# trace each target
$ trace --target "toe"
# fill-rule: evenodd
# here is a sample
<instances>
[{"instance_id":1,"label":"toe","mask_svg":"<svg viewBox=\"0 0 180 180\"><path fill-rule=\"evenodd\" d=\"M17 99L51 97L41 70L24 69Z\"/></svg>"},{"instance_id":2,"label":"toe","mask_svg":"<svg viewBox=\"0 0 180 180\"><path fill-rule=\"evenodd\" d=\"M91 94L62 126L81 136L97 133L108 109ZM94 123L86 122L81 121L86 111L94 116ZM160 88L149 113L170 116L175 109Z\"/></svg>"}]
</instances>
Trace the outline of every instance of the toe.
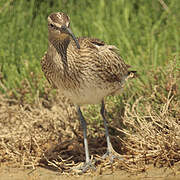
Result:
<instances>
[{"instance_id":1,"label":"toe","mask_svg":"<svg viewBox=\"0 0 180 180\"><path fill-rule=\"evenodd\" d=\"M115 151L111 152L107 151L102 157L102 159L104 159L109 158L111 162L113 162L115 158L116 159L122 160L123 159L122 155L121 155Z\"/></svg>"},{"instance_id":2,"label":"toe","mask_svg":"<svg viewBox=\"0 0 180 180\"><path fill-rule=\"evenodd\" d=\"M82 165L81 166L73 167L72 170L79 174L85 173L89 170L91 170L95 171L96 169L95 165L93 165L95 164L91 162L93 161L89 161L89 162L86 163L86 162Z\"/></svg>"},{"instance_id":3,"label":"toe","mask_svg":"<svg viewBox=\"0 0 180 180\"><path fill-rule=\"evenodd\" d=\"M81 168L82 172L84 173L88 171L88 170L92 170L95 171L96 169L94 164L92 164L92 161L87 162L89 163L84 163L84 164Z\"/></svg>"}]
</instances>

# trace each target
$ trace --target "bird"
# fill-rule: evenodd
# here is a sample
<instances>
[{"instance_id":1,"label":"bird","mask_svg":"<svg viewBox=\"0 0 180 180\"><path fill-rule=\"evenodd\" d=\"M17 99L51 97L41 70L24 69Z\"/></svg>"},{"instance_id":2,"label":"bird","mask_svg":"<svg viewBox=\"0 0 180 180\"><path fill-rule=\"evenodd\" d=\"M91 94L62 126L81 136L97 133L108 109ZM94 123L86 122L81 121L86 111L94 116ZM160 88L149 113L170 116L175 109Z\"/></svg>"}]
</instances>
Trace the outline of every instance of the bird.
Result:
<instances>
[{"instance_id":1,"label":"bird","mask_svg":"<svg viewBox=\"0 0 180 180\"><path fill-rule=\"evenodd\" d=\"M105 116L105 107L104 98L111 95L119 95L124 86L125 82L129 79L135 77L136 71L129 71L130 65L126 64L120 55L118 48L116 46L107 44L103 41L97 38L85 37L81 37L77 38L73 33L70 27L70 17L66 14L62 12L54 12L49 15L47 20L48 28L48 39L49 43L48 48L41 60L41 66L46 78L52 86L57 89L76 106L77 111L82 126L83 132L85 155L85 162L81 168L82 172L86 172L89 169L93 169L95 168L90 158L87 137L87 124L85 119L81 110L81 105L92 104L101 104L100 112L104 123L106 140L107 142L107 151L104 156L112 156L114 150L111 144L106 117Z\"/></svg>"}]
</instances>

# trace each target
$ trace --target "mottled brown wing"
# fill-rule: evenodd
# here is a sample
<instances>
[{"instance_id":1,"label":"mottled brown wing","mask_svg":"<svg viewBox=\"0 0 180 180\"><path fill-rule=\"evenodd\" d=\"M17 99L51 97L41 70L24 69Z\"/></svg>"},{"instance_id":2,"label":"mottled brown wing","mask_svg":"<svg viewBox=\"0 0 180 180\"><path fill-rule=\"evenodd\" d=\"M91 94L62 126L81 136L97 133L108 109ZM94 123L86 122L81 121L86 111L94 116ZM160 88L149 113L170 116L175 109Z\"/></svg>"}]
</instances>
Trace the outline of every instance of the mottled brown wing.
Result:
<instances>
[{"instance_id":1,"label":"mottled brown wing","mask_svg":"<svg viewBox=\"0 0 180 180\"><path fill-rule=\"evenodd\" d=\"M105 44L105 42L96 38L81 37L79 38L78 39L80 46L81 44L85 44L89 46L91 46L91 44L94 45L100 46L104 46Z\"/></svg>"},{"instance_id":2,"label":"mottled brown wing","mask_svg":"<svg viewBox=\"0 0 180 180\"><path fill-rule=\"evenodd\" d=\"M100 46L104 46L105 45L104 41L98 40L100 39L92 38L88 40L90 41L90 42L96 45Z\"/></svg>"},{"instance_id":3,"label":"mottled brown wing","mask_svg":"<svg viewBox=\"0 0 180 180\"><path fill-rule=\"evenodd\" d=\"M128 69L130 66L126 64L120 55L118 50L115 46L109 45L104 45L104 46L99 48L99 55L100 53L102 64L101 62L103 74L104 82L112 82L110 83L117 82L122 82L128 75Z\"/></svg>"},{"instance_id":4,"label":"mottled brown wing","mask_svg":"<svg viewBox=\"0 0 180 180\"><path fill-rule=\"evenodd\" d=\"M125 63L120 55L118 48L112 45L107 45L102 41L98 39L94 38L89 38L83 37L78 39L81 47L81 45L82 45L86 47L88 46L89 48L94 49L95 53L99 54L98 55L98 59L96 55L95 60L99 62L93 62L99 67L95 67L98 69L97 74L104 82L112 82L110 83L117 82L121 82L128 74L128 69L130 66Z\"/></svg>"}]
</instances>

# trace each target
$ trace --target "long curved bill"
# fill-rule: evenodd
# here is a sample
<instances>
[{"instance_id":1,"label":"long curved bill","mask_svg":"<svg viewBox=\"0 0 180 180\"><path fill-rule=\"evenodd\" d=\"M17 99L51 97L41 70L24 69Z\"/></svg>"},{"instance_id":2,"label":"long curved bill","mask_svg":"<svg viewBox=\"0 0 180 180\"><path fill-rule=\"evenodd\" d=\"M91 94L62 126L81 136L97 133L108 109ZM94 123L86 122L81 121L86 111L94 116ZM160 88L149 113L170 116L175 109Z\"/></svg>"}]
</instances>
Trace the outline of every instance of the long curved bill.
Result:
<instances>
[{"instance_id":1,"label":"long curved bill","mask_svg":"<svg viewBox=\"0 0 180 180\"><path fill-rule=\"evenodd\" d=\"M79 43L77 39L73 33L70 28L66 27L66 30L67 32L72 38L75 42L78 49L80 49L80 47Z\"/></svg>"}]
</instances>

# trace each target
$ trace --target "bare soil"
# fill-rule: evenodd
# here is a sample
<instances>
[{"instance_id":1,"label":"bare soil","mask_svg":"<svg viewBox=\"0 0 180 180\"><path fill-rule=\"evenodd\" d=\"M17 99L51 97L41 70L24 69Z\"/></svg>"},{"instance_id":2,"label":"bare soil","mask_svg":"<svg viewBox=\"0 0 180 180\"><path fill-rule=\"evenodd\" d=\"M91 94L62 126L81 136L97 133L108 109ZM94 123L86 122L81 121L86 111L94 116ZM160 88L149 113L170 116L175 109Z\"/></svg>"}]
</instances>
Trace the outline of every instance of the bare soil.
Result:
<instances>
[{"instance_id":1,"label":"bare soil","mask_svg":"<svg viewBox=\"0 0 180 180\"><path fill-rule=\"evenodd\" d=\"M179 180L180 178L180 167L177 166L172 169L168 168L155 168L151 166L148 166L147 172L143 172L138 174L127 173L126 171L118 170L112 173L111 171L107 170L103 175L99 175L96 171L96 173L90 173L82 175L63 175L62 173L56 172L42 168L38 167L34 170L21 169L9 168L5 167L0 169L0 180L51 180L49 179L57 180L59 179L64 180L68 179L73 180L77 179L82 180L84 179L89 180L107 180L111 179L116 180L122 179L120 180L140 180L144 179L155 180L153 179L160 180Z\"/></svg>"},{"instance_id":2,"label":"bare soil","mask_svg":"<svg viewBox=\"0 0 180 180\"><path fill-rule=\"evenodd\" d=\"M160 115L156 114L147 104L149 115L145 115L141 116L136 110L135 106L139 102L139 98L131 110L127 104L125 107L123 120L119 113L115 111L111 104L113 103L107 101L107 105L112 114L111 119L114 121L109 121L111 139L114 149L123 156L121 160L115 160L112 165L108 159L104 160L99 159L106 151L106 143L104 133L103 125L98 125L97 121L89 123L88 130L88 137L90 152L94 159L98 159L95 164L97 168L96 172L89 171L85 174L79 176L77 172L68 171L73 167L81 164L84 160L83 136L80 124L74 107L66 98L57 96L57 100L50 101L45 99L39 99L33 104L20 104L16 99L7 99L0 95L0 180L9 179L17 180L26 179L30 180L43 179L73 179L77 178L82 179L150 179L180 179L180 138L179 107L178 103L173 104L171 96L163 106ZM176 107L176 116L171 116L169 112L172 107L173 111ZM82 110L87 111L86 107Z\"/></svg>"}]
</instances>

